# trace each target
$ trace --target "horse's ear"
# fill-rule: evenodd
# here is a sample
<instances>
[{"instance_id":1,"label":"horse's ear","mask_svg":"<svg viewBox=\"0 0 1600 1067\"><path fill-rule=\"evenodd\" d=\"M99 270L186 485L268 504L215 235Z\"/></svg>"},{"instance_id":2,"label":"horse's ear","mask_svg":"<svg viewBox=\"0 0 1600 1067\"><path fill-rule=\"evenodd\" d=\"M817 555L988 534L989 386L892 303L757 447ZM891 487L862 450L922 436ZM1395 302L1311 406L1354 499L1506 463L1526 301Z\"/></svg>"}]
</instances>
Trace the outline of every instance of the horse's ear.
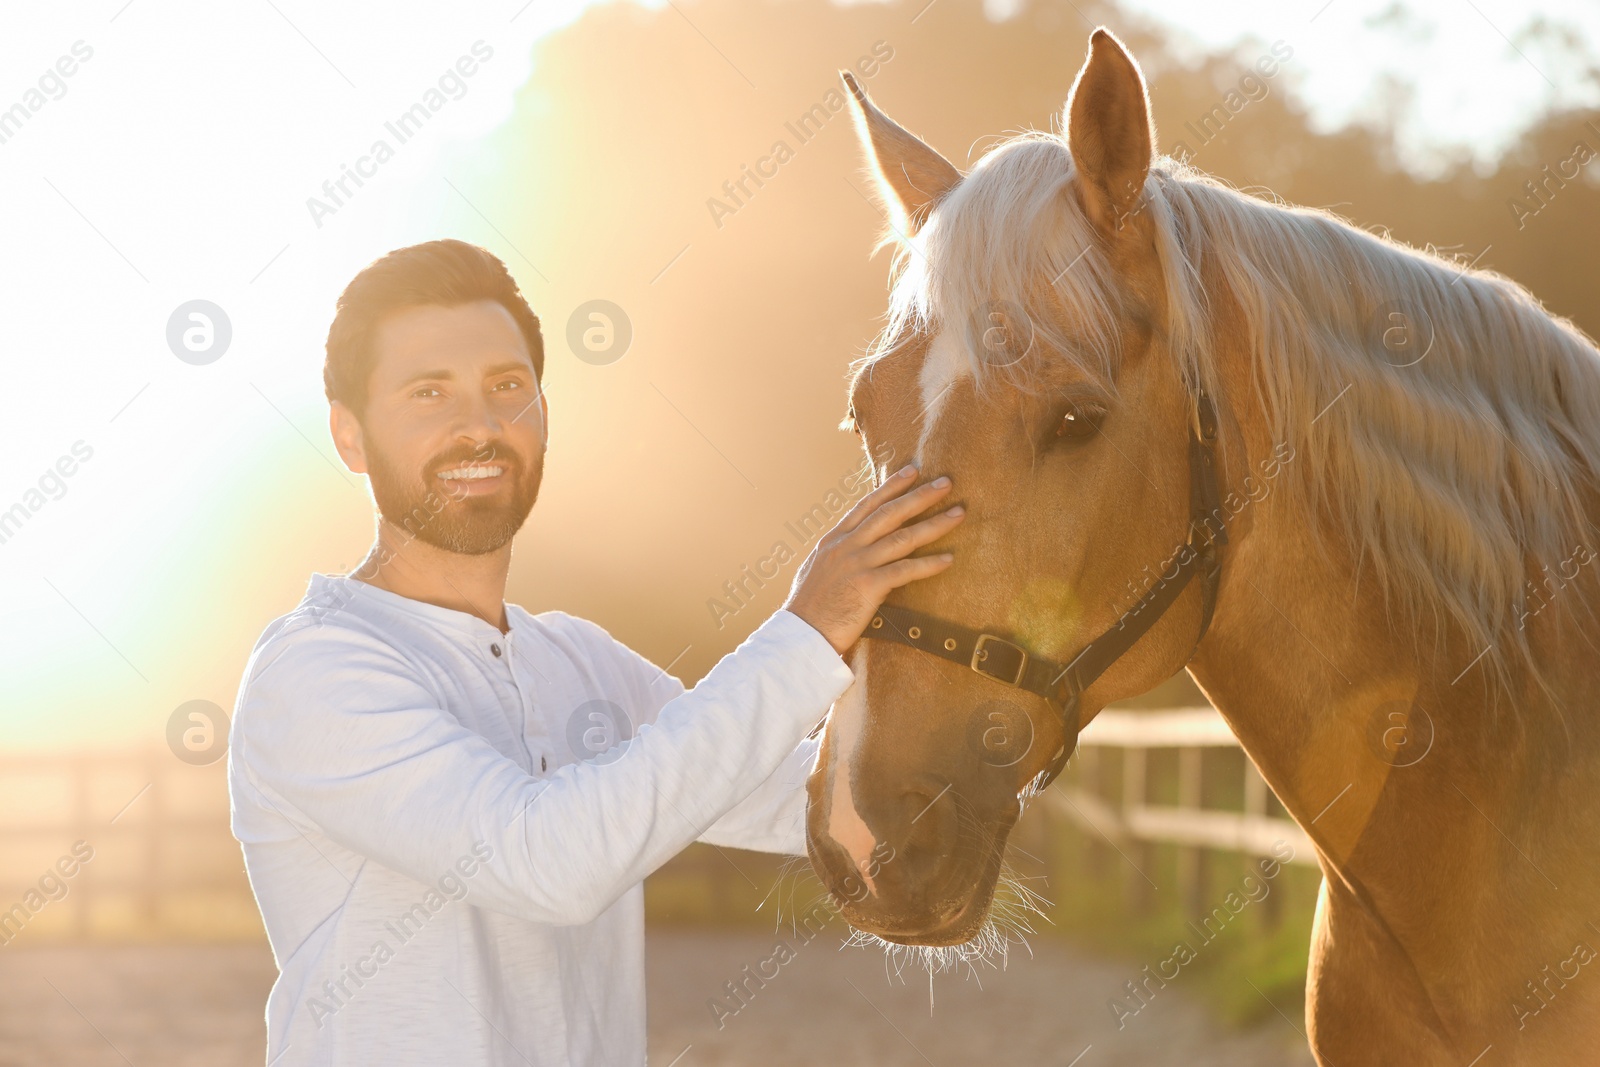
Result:
<instances>
[{"instance_id":1,"label":"horse's ear","mask_svg":"<svg viewBox=\"0 0 1600 1067\"><path fill-rule=\"evenodd\" d=\"M1077 172L1077 188L1085 210L1103 232L1119 230L1126 219L1137 210L1153 156L1153 134L1145 83L1137 64L1113 34L1101 26L1091 36L1088 54L1071 90L1065 114L1069 147Z\"/></svg>"},{"instance_id":2,"label":"horse's ear","mask_svg":"<svg viewBox=\"0 0 1600 1067\"><path fill-rule=\"evenodd\" d=\"M857 129L873 165L882 199L896 218L896 227L905 237L914 234L924 223L938 199L961 180L961 173L935 150L877 109L854 76L849 71L841 71L841 75L853 98Z\"/></svg>"}]
</instances>

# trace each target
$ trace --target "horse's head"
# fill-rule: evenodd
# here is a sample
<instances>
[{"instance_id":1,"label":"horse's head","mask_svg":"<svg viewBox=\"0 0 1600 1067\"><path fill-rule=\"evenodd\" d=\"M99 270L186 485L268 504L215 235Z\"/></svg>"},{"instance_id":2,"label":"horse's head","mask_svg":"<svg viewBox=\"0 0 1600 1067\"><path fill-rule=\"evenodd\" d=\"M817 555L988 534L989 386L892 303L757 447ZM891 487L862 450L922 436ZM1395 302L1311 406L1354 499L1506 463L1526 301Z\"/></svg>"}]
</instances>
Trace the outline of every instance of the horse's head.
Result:
<instances>
[{"instance_id":1,"label":"horse's head","mask_svg":"<svg viewBox=\"0 0 1600 1067\"><path fill-rule=\"evenodd\" d=\"M1168 305L1173 285L1194 287L1150 217L1166 205L1145 195L1153 138L1143 79L1135 63L1109 33L1097 30L1065 110L1065 136L1021 136L992 151L965 176L930 147L880 113L851 79L858 121L901 247L901 267L884 336L853 377L850 415L872 457L913 458L927 474L949 473L969 517L938 549L956 553L949 572L897 592L890 605L1003 638L982 651L999 653L984 669L953 661L969 651L968 641L928 634L950 657L892 641L864 640L852 653L857 682L832 710L809 791L808 843L813 864L854 927L896 943L927 946L962 945L981 933L994 901L1007 837L1028 794L1075 742L1076 732L1108 701L1142 693L1183 667L1203 623L1202 583L1195 583L1063 713L1043 696L1008 683L1019 650L1062 664L1114 625L1161 579L1190 528L1190 432L1196 418L1189 324Z\"/></svg>"}]
</instances>

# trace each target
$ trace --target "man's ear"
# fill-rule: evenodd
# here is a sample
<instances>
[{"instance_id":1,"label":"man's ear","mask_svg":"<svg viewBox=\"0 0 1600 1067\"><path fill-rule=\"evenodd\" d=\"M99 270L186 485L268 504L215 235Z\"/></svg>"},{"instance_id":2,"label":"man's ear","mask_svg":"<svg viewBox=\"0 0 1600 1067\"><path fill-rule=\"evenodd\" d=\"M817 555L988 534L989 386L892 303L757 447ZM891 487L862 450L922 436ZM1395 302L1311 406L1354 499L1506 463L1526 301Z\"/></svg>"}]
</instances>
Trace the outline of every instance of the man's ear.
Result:
<instances>
[{"instance_id":1,"label":"man's ear","mask_svg":"<svg viewBox=\"0 0 1600 1067\"><path fill-rule=\"evenodd\" d=\"M1068 141L1076 172L1074 185L1086 213L1102 233L1109 235L1122 228L1128 217L1137 211L1153 156L1154 133L1150 118L1145 82L1137 65L1116 37L1102 26L1091 35L1088 56L1074 83L1065 109Z\"/></svg>"},{"instance_id":2,"label":"man's ear","mask_svg":"<svg viewBox=\"0 0 1600 1067\"><path fill-rule=\"evenodd\" d=\"M878 109L852 73L844 70L841 75L851 95L858 134L871 163L881 203L893 215L895 228L904 236L914 235L922 226L938 200L961 180L960 172L939 153Z\"/></svg>"},{"instance_id":3,"label":"man's ear","mask_svg":"<svg viewBox=\"0 0 1600 1067\"><path fill-rule=\"evenodd\" d=\"M357 474L367 474L363 428L356 414L342 402L336 400L331 402L330 417L330 431L337 451L348 469Z\"/></svg>"}]
</instances>

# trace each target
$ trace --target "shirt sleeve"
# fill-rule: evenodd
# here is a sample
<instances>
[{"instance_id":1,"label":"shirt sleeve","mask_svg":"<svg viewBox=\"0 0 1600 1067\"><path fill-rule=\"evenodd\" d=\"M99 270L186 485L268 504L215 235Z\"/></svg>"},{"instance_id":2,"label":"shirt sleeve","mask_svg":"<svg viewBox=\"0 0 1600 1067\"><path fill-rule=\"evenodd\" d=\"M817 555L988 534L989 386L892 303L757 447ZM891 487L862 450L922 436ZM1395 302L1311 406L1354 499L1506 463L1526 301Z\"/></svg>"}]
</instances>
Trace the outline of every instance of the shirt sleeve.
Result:
<instances>
[{"instance_id":1,"label":"shirt sleeve","mask_svg":"<svg viewBox=\"0 0 1600 1067\"><path fill-rule=\"evenodd\" d=\"M851 671L822 636L796 615L779 610L692 689L675 697L604 761L572 763L546 778L536 780L437 705L416 669L381 638L342 627L307 627L278 635L263 645L252 662L236 714L233 755L247 782L278 813L373 861L427 883L435 880L477 841L491 846L493 857L473 880L474 903L532 921L568 925L588 922L774 776L808 730L852 681Z\"/></svg>"},{"instance_id":2,"label":"shirt sleeve","mask_svg":"<svg viewBox=\"0 0 1600 1067\"><path fill-rule=\"evenodd\" d=\"M787 756L775 772L752 793L715 822L698 840L709 844L796 856L806 856L807 779L815 765L820 746L820 737L807 737Z\"/></svg>"},{"instance_id":3,"label":"shirt sleeve","mask_svg":"<svg viewBox=\"0 0 1600 1067\"><path fill-rule=\"evenodd\" d=\"M789 753L770 776L711 825L697 840L712 845L797 856L805 855L806 782L815 764L821 738L806 737ZM628 709L632 722L651 723L665 704L685 691L681 681L595 624L576 619L595 638L594 654L612 660L615 670L630 678L641 705ZM724 758L732 758L732 751L724 753Z\"/></svg>"}]
</instances>

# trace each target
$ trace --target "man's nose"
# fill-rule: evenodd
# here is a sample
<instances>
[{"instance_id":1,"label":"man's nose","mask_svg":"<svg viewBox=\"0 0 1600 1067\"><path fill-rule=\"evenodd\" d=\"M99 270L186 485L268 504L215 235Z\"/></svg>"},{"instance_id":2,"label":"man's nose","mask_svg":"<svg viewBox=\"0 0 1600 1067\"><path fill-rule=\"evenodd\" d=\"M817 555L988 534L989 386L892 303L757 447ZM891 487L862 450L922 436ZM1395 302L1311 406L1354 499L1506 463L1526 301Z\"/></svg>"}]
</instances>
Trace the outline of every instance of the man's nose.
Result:
<instances>
[{"instance_id":1,"label":"man's nose","mask_svg":"<svg viewBox=\"0 0 1600 1067\"><path fill-rule=\"evenodd\" d=\"M462 400L452 429L456 437L477 443L500 439L503 435L503 418L484 397L469 397Z\"/></svg>"}]
</instances>

